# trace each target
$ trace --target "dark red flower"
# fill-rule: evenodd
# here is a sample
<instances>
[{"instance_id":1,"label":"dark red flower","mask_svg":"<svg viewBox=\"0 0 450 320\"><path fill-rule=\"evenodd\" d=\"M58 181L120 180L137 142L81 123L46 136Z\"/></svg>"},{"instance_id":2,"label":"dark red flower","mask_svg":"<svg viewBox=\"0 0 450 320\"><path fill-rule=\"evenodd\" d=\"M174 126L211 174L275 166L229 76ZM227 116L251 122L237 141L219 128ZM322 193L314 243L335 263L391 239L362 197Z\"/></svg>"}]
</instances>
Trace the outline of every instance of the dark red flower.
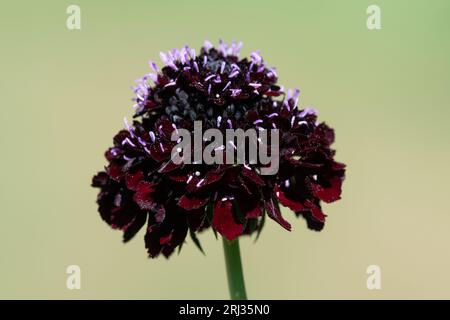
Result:
<instances>
[{"instance_id":1,"label":"dark red flower","mask_svg":"<svg viewBox=\"0 0 450 320\"><path fill-rule=\"evenodd\" d=\"M329 147L334 141L334 131L323 123L317 123L317 112L310 108L298 109L299 90L285 92L276 84L278 76L275 69L267 67L258 52L253 52L249 58L239 59L240 44L234 43L230 46L222 42L215 48L207 41L198 54L188 47L160 54L165 66L160 70L150 61L151 72L139 80L136 89L135 114L133 123L125 122L126 130L121 130L113 139L114 145L104 153L109 165L93 178L92 186L100 189L97 201L102 219L112 227L124 231L124 241L128 241L146 224L145 243L149 256L156 257L161 253L167 257L178 247L182 246L188 233L201 250L196 234L210 227L229 240L245 234L260 233L266 215L290 232L291 224L282 216L279 203L305 218L310 229L321 230L326 219L320 205L322 201L329 203L339 199L346 166L333 160L336 152ZM171 140L172 132L183 129L193 132L194 121L201 121L203 130L215 128L224 133L227 128L267 130L277 129L279 133L279 171L270 175L261 175L262 164L249 162L234 164L175 163L170 154L177 143ZM202 148L208 144L202 140Z\"/></svg>"}]
</instances>

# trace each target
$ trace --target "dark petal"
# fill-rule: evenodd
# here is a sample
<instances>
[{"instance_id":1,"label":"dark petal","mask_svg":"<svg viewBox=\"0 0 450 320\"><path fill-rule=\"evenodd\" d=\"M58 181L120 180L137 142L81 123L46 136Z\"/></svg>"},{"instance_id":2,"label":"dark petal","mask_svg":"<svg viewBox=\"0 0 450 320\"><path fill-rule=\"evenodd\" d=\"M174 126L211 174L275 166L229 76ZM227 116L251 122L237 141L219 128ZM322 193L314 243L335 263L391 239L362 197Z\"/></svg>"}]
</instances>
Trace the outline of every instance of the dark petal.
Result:
<instances>
[{"instance_id":1,"label":"dark petal","mask_svg":"<svg viewBox=\"0 0 450 320\"><path fill-rule=\"evenodd\" d=\"M194 175L191 175L192 177L189 182L187 186L187 190L191 192L197 192L202 189L207 188L208 188L214 183L220 181L224 175L225 171L208 171L205 177L206 178L200 179Z\"/></svg>"},{"instance_id":2,"label":"dark petal","mask_svg":"<svg viewBox=\"0 0 450 320\"><path fill-rule=\"evenodd\" d=\"M275 190L275 195L276 193L277 198L282 205L291 209L292 211L297 212L298 212L304 209L305 208L302 204L301 202L292 200L287 197L286 196L282 190L277 186Z\"/></svg>"},{"instance_id":3,"label":"dark petal","mask_svg":"<svg viewBox=\"0 0 450 320\"><path fill-rule=\"evenodd\" d=\"M170 242L172 238L172 233L169 234L160 238L159 241L160 245L164 245L170 243Z\"/></svg>"},{"instance_id":4,"label":"dark petal","mask_svg":"<svg viewBox=\"0 0 450 320\"><path fill-rule=\"evenodd\" d=\"M113 206L114 201L115 193L111 192L103 191L98 194L97 198L98 210L103 221L104 221L109 225L111 225L111 215L113 208L114 210L114 204Z\"/></svg>"},{"instance_id":5,"label":"dark petal","mask_svg":"<svg viewBox=\"0 0 450 320\"><path fill-rule=\"evenodd\" d=\"M345 164L334 161L332 165L332 169L335 171L343 171L341 170L345 169L346 165ZM343 172L342 173L343 175Z\"/></svg>"},{"instance_id":6,"label":"dark petal","mask_svg":"<svg viewBox=\"0 0 450 320\"><path fill-rule=\"evenodd\" d=\"M125 191L117 190L110 190L107 192L101 192L98 197L99 211L103 220L113 228L125 231L129 228L140 228L139 222L135 221L137 216L142 215L145 221L145 212L141 211L131 199L131 194ZM131 235L133 232L131 229L130 231ZM133 224L137 222L137 226Z\"/></svg>"},{"instance_id":7,"label":"dark petal","mask_svg":"<svg viewBox=\"0 0 450 320\"><path fill-rule=\"evenodd\" d=\"M120 181L122 179L123 175L122 166L119 165L115 163L109 163L111 164L107 167L106 171L111 178L112 179L116 181Z\"/></svg>"},{"instance_id":8,"label":"dark petal","mask_svg":"<svg viewBox=\"0 0 450 320\"><path fill-rule=\"evenodd\" d=\"M167 173L179 168L183 165L182 163L178 164L176 164L171 160L169 160L169 161L163 164L158 170L159 173Z\"/></svg>"},{"instance_id":9,"label":"dark petal","mask_svg":"<svg viewBox=\"0 0 450 320\"><path fill-rule=\"evenodd\" d=\"M103 188L107 186L109 181L109 177L107 173L105 172L100 172L94 176L92 180L92 184L91 185L92 187Z\"/></svg>"},{"instance_id":10,"label":"dark petal","mask_svg":"<svg viewBox=\"0 0 450 320\"><path fill-rule=\"evenodd\" d=\"M110 217L111 224L109 225L115 229L125 230L133 221L138 213L138 211L128 210L124 210L117 207L111 211L111 219Z\"/></svg>"},{"instance_id":11,"label":"dark petal","mask_svg":"<svg viewBox=\"0 0 450 320\"><path fill-rule=\"evenodd\" d=\"M317 134L325 138L325 139L329 146L330 145L334 142L335 139L334 130L329 127L324 123L320 123L316 128L316 130L315 134Z\"/></svg>"},{"instance_id":12,"label":"dark petal","mask_svg":"<svg viewBox=\"0 0 450 320\"><path fill-rule=\"evenodd\" d=\"M237 223L233 215L233 204L230 200L224 201L218 200L215 205L213 217L212 222L212 226L223 236L230 241L234 239L243 233L244 227L242 224Z\"/></svg>"},{"instance_id":13,"label":"dark petal","mask_svg":"<svg viewBox=\"0 0 450 320\"><path fill-rule=\"evenodd\" d=\"M261 207L258 205L252 209L246 212L245 211L245 215L247 219L256 218L260 216L261 214Z\"/></svg>"},{"instance_id":14,"label":"dark petal","mask_svg":"<svg viewBox=\"0 0 450 320\"><path fill-rule=\"evenodd\" d=\"M187 175L183 174L169 174L169 179L176 182L181 182L186 183L189 177Z\"/></svg>"},{"instance_id":15,"label":"dark petal","mask_svg":"<svg viewBox=\"0 0 450 320\"><path fill-rule=\"evenodd\" d=\"M185 240L188 229L185 212L180 209L177 210L176 204L171 206L172 207L166 208L172 214L167 217L162 224L153 224L148 227L145 237L145 244L150 257L155 257L162 253L167 258L173 253L176 247L181 245Z\"/></svg>"},{"instance_id":16,"label":"dark petal","mask_svg":"<svg viewBox=\"0 0 450 320\"><path fill-rule=\"evenodd\" d=\"M157 142L153 144L148 148L150 156L157 162L161 162L165 161L168 157L168 151L170 157L170 149L168 149L158 142Z\"/></svg>"},{"instance_id":17,"label":"dark petal","mask_svg":"<svg viewBox=\"0 0 450 320\"><path fill-rule=\"evenodd\" d=\"M123 236L123 242L127 242L133 238L139 230L143 227L145 223L147 218L147 214L146 213L142 211L142 212L138 213L132 221L132 222L127 225L123 228L124 233Z\"/></svg>"},{"instance_id":18,"label":"dark petal","mask_svg":"<svg viewBox=\"0 0 450 320\"><path fill-rule=\"evenodd\" d=\"M166 212L165 208L161 205L156 205L154 208L154 217L156 222L158 223L162 223L164 220L166 216Z\"/></svg>"},{"instance_id":19,"label":"dark petal","mask_svg":"<svg viewBox=\"0 0 450 320\"><path fill-rule=\"evenodd\" d=\"M264 186L265 184L264 182L256 172L245 167L243 167L242 171L242 175L245 177L250 181L260 186Z\"/></svg>"},{"instance_id":20,"label":"dark petal","mask_svg":"<svg viewBox=\"0 0 450 320\"><path fill-rule=\"evenodd\" d=\"M114 136L113 141L115 146L119 148L122 148L122 144L123 140L130 137L130 133L126 130L121 130Z\"/></svg>"},{"instance_id":21,"label":"dark petal","mask_svg":"<svg viewBox=\"0 0 450 320\"><path fill-rule=\"evenodd\" d=\"M312 230L316 231L320 231L322 230L324 226L324 222L321 222L313 218L312 213L309 211L305 211L300 213L307 223L307 227Z\"/></svg>"},{"instance_id":22,"label":"dark petal","mask_svg":"<svg viewBox=\"0 0 450 320\"><path fill-rule=\"evenodd\" d=\"M139 183L143 180L144 175L143 175L142 171L138 171L138 172L131 174L133 173L127 173L125 177L126 184L127 188L131 190L136 191Z\"/></svg>"},{"instance_id":23,"label":"dark petal","mask_svg":"<svg viewBox=\"0 0 450 320\"><path fill-rule=\"evenodd\" d=\"M309 200L308 199L305 203L305 207L309 208L313 218L320 222L325 222L326 215L324 214L323 213L319 205L317 205L311 201Z\"/></svg>"},{"instance_id":24,"label":"dark petal","mask_svg":"<svg viewBox=\"0 0 450 320\"><path fill-rule=\"evenodd\" d=\"M184 221L183 225L176 225L174 229L173 230L172 235L169 242L164 245L162 251L163 255L167 258L174 252L175 248L182 244L184 242L187 235L188 229L187 225Z\"/></svg>"},{"instance_id":25,"label":"dark petal","mask_svg":"<svg viewBox=\"0 0 450 320\"><path fill-rule=\"evenodd\" d=\"M342 180L340 177L334 177L329 181L327 182L331 185L329 187L325 187L321 185L318 183L311 183L311 189L313 193L314 196L328 203L330 203L339 200L341 192Z\"/></svg>"},{"instance_id":26,"label":"dark petal","mask_svg":"<svg viewBox=\"0 0 450 320\"><path fill-rule=\"evenodd\" d=\"M265 208L269 217L276 221L278 223L284 228L289 231L291 231L291 226L282 216L281 212L279 208L278 203L274 203L273 199L270 199L265 201Z\"/></svg>"},{"instance_id":27,"label":"dark petal","mask_svg":"<svg viewBox=\"0 0 450 320\"><path fill-rule=\"evenodd\" d=\"M171 136L172 132L176 129L172 126L172 122L170 120L166 119L160 119L155 125L155 131L159 133L161 136L169 140L171 140Z\"/></svg>"},{"instance_id":28,"label":"dark petal","mask_svg":"<svg viewBox=\"0 0 450 320\"><path fill-rule=\"evenodd\" d=\"M223 176L225 172L223 171L209 171L206 175L204 180L203 185L209 185L214 183L220 180Z\"/></svg>"},{"instance_id":29,"label":"dark petal","mask_svg":"<svg viewBox=\"0 0 450 320\"><path fill-rule=\"evenodd\" d=\"M123 154L122 150L118 148L109 148L105 153L105 158L110 162L116 159L119 159Z\"/></svg>"},{"instance_id":30,"label":"dark petal","mask_svg":"<svg viewBox=\"0 0 450 320\"><path fill-rule=\"evenodd\" d=\"M145 181L141 181L138 185L136 191L133 198L137 205L143 210L150 210L154 209L155 205L153 194L155 191L156 184L147 182Z\"/></svg>"},{"instance_id":31,"label":"dark petal","mask_svg":"<svg viewBox=\"0 0 450 320\"><path fill-rule=\"evenodd\" d=\"M207 225L206 209L202 208L197 210L192 210L186 213L188 225L191 230L196 231L202 229L204 226L206 222Z\"/></svg>"},{"instance_id":32,"label":"dark petal","mask_svg":"<svg viewBox=\"0 0 450 320\"><path fill-rule=\"evenodd\" d=\"M154 225L147 227L147 231L144 238L145 242L145 247L150 257L154 258L154 257L158 256L161 250L162 246L160 243L160 233L159 226L155 225Z\"/></svg>"},{"instance_id":33,"label":"dark petal","mask_svg":"<svg viewBox=\"0 0 450 320\"><path fill-rule=\"evenodd\" d=\"M198 209L205 206L209 199L207 198L203 199L194 197L189 197L185 195L184 195L178 200L178 205L182 208L189 211L190 210Z\"/></svg>"},{"instance_id":34,"label":"dark petal","mask_svg":"<svg viewBox=\"0 0 450 320\"><path fill-rule=\"evenodd\" d=\"M245 191L247 195L252 195L252 192L248 185L241 176L237 176L237 178L239 182L241 185L241 189Z\"/></svg>"}]
</instances>

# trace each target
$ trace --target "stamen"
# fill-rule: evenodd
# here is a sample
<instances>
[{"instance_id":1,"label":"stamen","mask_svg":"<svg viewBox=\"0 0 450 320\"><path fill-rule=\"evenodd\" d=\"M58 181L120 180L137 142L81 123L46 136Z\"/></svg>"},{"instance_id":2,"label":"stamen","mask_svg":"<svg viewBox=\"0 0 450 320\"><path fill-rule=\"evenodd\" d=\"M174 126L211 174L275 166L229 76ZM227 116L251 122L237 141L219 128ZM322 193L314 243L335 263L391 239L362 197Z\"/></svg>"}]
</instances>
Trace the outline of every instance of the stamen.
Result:
<instances>
[{"instance_id":1,"label":"stamen","mask_svg":"<svg viewBox=\"0 0 450 320\"><path fill-rule=\"evenodd\" d=\"M146 146L146 142L140 137L138 137L138 141L142 146Z\"/></svg>"},{"instance_id":2,"label":"stamen","mask_svg":"<svg viewBox=\"0 0 450 320\"><path fill-rule=\"evenodd\" d=\"M172 81L168 83L163 87L166 88L167 87L176 85L176 82L174 81Z\"/></svg>"},{"instance_id":3,"label":"stamen","mask_svg":"<svg viewBox=\"0 0 450 320\"><path fill-rule=\"evenodd\" d=\"M299 115L300 117L304 117L308 115L317 115L317 113L318 113L316 109L312 108L305 108Z\"/></svg>"},{"instance_id":4,"label":"stamen","mask_svg":"<svg viewBox=\"0 0 450 320\"><path fill-rule=\"evenodd\" d=\"M204 48L207 50L210 50L213 46L212 44L209 40L205 40L204 44Z\"/></svg>"},{"instance_id":5,"label":"stamen","mask_svg":"<svg viewBox=\"0 0 450 320\"><path fill-rule=\"evenodd\" d=\"M153 61L149 61L149 65L151 69L155 72L158 72L158 69L156 63Z\"/></svg>"},{"instance_id":6,"label":"stamen","mask_svg":"<svg viewBox=\"0 0 450 320\"><path fill-rule=\"evenodd\" d=\"M225 91L231 84L230 80L225 86L222 91Z\"/></svg>"},{"instance_id":7,"label":"stamen","mask_svg":"<svg viewBox=\"0 0 450 320\"><path fill-rule=\"evenodd\" d=\"M136 147L136 146L127 136L122 142L121 144L123 145L128 144L132 146L132 147Z\"/></svg>"},{"instance_id":8,"label":"stamen","mask_svg":"<svg viewBox=\"0 0 450 320\"><path fill-rule=\"evenodd\" d=\"M205 180L206 179L201 179L196 185L196 187L200 187L202 185Z\"/></svg>"},{"instance_id":9,"label":"stamen","mask_svg":"<svg viewBox=\"0 0 450 320\"><path fill-rule=\"evenodd\" d=\"M130 133L133 138L134 138L134 134L133 131L130 126L128 122L127 117L124 117L124 123L126 128Z\"/></svg>"},{"instance_id":10,"label":"stamen","mask_svg":"<svg viewBox=\"0 0 450 320\"><path fill-rule=\"evenodd\" d=\"M167 65L170 61L169 58L166 53L162 52L160 52L160 57L162 62Z\"/></svg>"},{"instance_id":11,"label":"stamen","mask_svg":"<svg viewBox=\"0 0 450 320\"><path fill-rule=\"evenodd\" d=\"M149 131L149 135L153 143L154 141L155 143L155 139L156 139L154 132L153 134L153 131Z\"/></svg>"},{"instance_id":12,"label":"stamen","mask_svg":"<svg viewBox=\"0 0 450 320\"><path fill-rule=\"evenodd\" d=\"M231 89L232 95L230 96L234 97L238 96L241 92L243 90L239 89Z\"/></svg>"},{"instance_id":13,"label":"stamen","mask_svg":"<svg viewBox=\"0 0 450 320\"><path fill-rule=\"evenodd\" d=\"M233 146L233 148L237 150L237 148L233 141L228 141L229 144Z\"/></svg>"},{"instance_id":14,"label":"stamen","mask_svg":"<svg viewBox=\"0 0 450 320\"><path fill-rule=\"evenodd\" d=\"M277 73L275 68L271 68L268 70L272 73L274 73L272 74L276 77L278 77Z\"/></svg>"},{"instance_id":15,"label":"stamen","mask_svg":"<svg viewBox=\"0 0 450 320\"><path fill-rule=\"evenodd\" d=\"M228 77L231 78L233 78L238 75L240 71L236 70L232 72L231 72Z\"/></svg>"},{"instance_id":16,"label":"stamen","mask_svg":"<svg viewBox=\"0 0 450 320\"><path fill-rule=\"evenodd\" d=\"M195 59L196 57L196 52L194 48L193 47L190 51L190 55L192 59Z\"/></svg>"}]
</instances>

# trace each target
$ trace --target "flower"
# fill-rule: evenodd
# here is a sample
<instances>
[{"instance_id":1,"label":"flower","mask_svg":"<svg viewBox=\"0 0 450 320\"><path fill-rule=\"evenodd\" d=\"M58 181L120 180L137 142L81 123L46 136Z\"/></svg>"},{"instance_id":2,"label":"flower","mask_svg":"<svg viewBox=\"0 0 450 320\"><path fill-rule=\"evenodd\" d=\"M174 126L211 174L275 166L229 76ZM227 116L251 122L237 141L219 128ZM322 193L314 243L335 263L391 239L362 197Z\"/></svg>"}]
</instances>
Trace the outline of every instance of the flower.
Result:
<instances>
[{"instance_id":1,"label":"flower","mask_svg":"<svg viewBox=\"0 0 450 320\"><path fill-rule=\"evenodd\" d=\"M282 216L279 204L289 208L298 216L305 218L310 229L322 230L326 217L321 208L321 201L328 203L340 199L341 186L344 179L345 165L334 160L335 151L329 148L334 141L334 131L324 123L317 123L317 112L312 108L298 109L299 90L285 92L277 83L278 76L275 69L268 67L258 52L253 52L247 60L238 58L242 43L227 44L221 41L216 49L207 40L198 54L188 47L160 54L164 65L160 71L154 62L149 62L152 72L137 80L134 121L130 124L125 118L125 129L115 134L113 146L106 151L107 167L93 178L92 186L100 189L97 200L102 219L113 228L123 231L125 242L130 240L146 224L145 245L150 258L162 254L168 258L177 247L181 248L188 233L196 245L201 249L197 233L210 227L230 241L244 234L259 234L264 224L266 215L288 231L292 225ZM173 132L184 128L192 132L194 121L201 121L205 130L213 128L222 131L232 128L266 130L275 129L279 131L279 171L270 175L261 175L262 163L229 164L175 163L170 155L177 142L171 139Z\"/></svg>"}]
</instances>

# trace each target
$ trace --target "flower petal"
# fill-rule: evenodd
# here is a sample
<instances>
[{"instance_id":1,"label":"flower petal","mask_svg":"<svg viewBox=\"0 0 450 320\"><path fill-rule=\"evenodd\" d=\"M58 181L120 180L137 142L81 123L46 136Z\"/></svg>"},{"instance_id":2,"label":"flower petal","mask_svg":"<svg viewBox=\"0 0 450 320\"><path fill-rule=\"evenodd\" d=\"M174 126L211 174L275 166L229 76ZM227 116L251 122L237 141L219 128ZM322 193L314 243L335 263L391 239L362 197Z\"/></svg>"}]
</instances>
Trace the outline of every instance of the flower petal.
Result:
<instances>
[{"instance_id":1,"label":"flower petal","mask_svg":"<svg viewBox=\"0 0 450 320\"><path fill-rule=\"evenodd\" d=\"M123 236L123 242L127 242L133 238L136 234L144 225L147 219L147 214L144 212L139 212L135 217L130 223L123 228L124 233Z\"/></svg>"},{"instance_id":2,"label":"flower petal","mask_svg":"<svg viewBox=\"0 0 450 320\"><path fill-rule=\"evenodd\" d=\"M200 208L204 206L205 206L209 199L207 198L203 199L194 197L189 197L185 195L184 195L178 200L178 205L182 208L186 210L192 210Z\"/></svg>"},{"instance_id":3,"label":"flower petal","mask_svg":"<svg viewBox=\"0 0 450 320\"><path fill-rule=\"evenodd\" d=\"M131 173L127 173L125 177L126 184L128 189L135 191L137 190L137 187L139 183L143 180L143 175L142 171L139 171L133 174Z\"/></svg>"},{"instance_id":4,"label":"flower petal","mask_svg":"<svg viewBox=\"0 0 450 320\"><path fill-rule=\"evenodd\" d=\"M136 192L133 197L134 200L142 210L152 210L155 206L153 195L154 194L156 185L154 183L150 183L145 181L141 181L138 185L136 191Z\"/></svg>"},{"instance_id":5,"label":"flower petal","mask_svg":"<svg viewBox=\"0 0 450 320\"><path fill-rule=\"evenodd\" d=\"M315 196L320 199L328 203L330 203L339 200L341 192L342 180L340 177L333 177L329 182L330 186L329 187L325 187L318 183L311 183L311 188L314 195Z\"/></svg>"},{"instance_id":6,"label":"flower petal","mask_svg":"<svg viewBox=\"0 0 450 320\"><path fill-rule=\"evenodd\" d=\"M212 222L212 226L223 236L227 239L231 241L243 233L244 227L242 224L238 224L235 220L233 213L233 204L230 200L222 201L220 200L216 202Z\"/></svg>"},{"instance_id":7,"label":"flower petal","mask_svg":"<svg viewBox=\"0 0 450 320\"><path fill-rule=\"evenodd\" d=\"M289 208L293 211L296 212L300 211L305 208L302 204L301 202L292 200L286 197L283 191L277 186L276 185L275 192L275 193L278 199L282 205Z\"/></svg>"},{"instance_id":8,"label":"flower petal","mask_svg":"<svg viewBox=\"0 0 450 320\"><path fill-rule=\"evenodd\" d=\"M265 208L269 217L276 221L278 223L284 228L289 231L291 231L291 225L283 218L277 203L274 203L273 199L269 199L271 200L265 201Z\"/></svg>"}]
</instances>

